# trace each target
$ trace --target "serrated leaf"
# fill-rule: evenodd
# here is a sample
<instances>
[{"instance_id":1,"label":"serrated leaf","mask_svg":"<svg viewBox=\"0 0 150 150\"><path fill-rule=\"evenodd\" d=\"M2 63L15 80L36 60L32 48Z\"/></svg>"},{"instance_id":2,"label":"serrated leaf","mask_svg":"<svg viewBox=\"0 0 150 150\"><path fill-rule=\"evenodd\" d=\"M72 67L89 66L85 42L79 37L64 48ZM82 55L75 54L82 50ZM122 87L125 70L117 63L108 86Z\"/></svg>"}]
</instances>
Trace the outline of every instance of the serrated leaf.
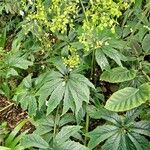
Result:
<instances>
[{"instance_id":1,"label":"serrated leaf","mask_svg":"<svg viewBox=\"0 0 150 150\"><path fill-rule=\"evenodd\" d=\"M79 131L80 131L81 127L82 126L66 126L62 128L60 132L56 135L55 139L57 142L57 144L58 142L60 146L62 144L66 141L72 136Z\"/></svg>"},{"instance_id":2,"label":"serrated leaf","mask_svg":"<svg viewBox=\"0 0 150 150\"><path fill-rule=\"evenodd\" d=\"M88 106L87 108L87 112L91 118L97 119L101 119L101 118L113 123L114 124L118 125L119 123L120 125L121 120L118 114L116 113L103 108L97 108L93 106Z\"/></svg>"},{"instance_id":3,"label":"serrated leaf","mask_svg":"<svg viewBox=\"0 0 150 150\"><path fill-rule=\"evenodd\" d=\"M108 61L105 55L101 49L97 49L95 53L95 57L98 64L101 68L102 70L106 70L110 69L110 66Z\"/></svg>"},{"instance_id":4,"label":"serrated leaf","mask_svg":"<svg viewBox=\"0 0 150 150\"><path fill-rule=\"evenodd\" d=\"M58 105L63 98L64 93L65 89L65 85L64 87L63 83L64 82L60 83L52 93L48 101L47 115L51 113Z\"/></svg>"},{"instance_id":5,"label":"serrated leaf","mask_svg":"<svg viewBox=\"0 0 150 150\"><path fill-rule=\"evenodd\" d=\"M132 133L128 133L128 136L136 148L138 150L149 150L150 148L150 144L148 140L142 136L138 134L131 132Z\"/></svg>"},{"instance_id":6,"label":"serrated leaf","mask_svg":"<svg viewBox=\"0 0 150 150\"><path fill-rule=\"evenodd\" d=\"M37 148L44 149L48 149L49 147L48 143L39 136L40 135L34 134L31 134L27 135L22 139L21 144L22 146L23 144L24 148L36 147Z\"/></svg>"},{"instance_id":7,"label":"serrated leaf","mask_svg":"<svg viewBox=\"0 0 150 150\"><path fill-rule=\"evenodd\" d=\"M129 70L125 68L119 67L115 68L114 68L110 70L104 71L101 75L100 79L104 81L112 83L116 83L128 81L134 79L136 76L136 72L138 71L133 70Z\"/></svg>"},{"instance_id":8,"label":"serrated leaf","mask_svg":"<svg viewBox=\"0 0 150 150\"><path fill-rule=\"evenodd\" d=\"M27 69L28 67L33 65L34 64L30 61L29 61L23 57L16 56L18 57L14 56L10 56L10 57L6 62L6 64L12 67L14 67L22 69Z\"/></svg>"},{"instance_id":9,"label":"serrated leaf","mask_svg":"<svg viewBox=\"0 0 150 150\"><path fill-rule=\"evenodd\" d=\"M94 84L93 86L92 82L89 81L85 76L80 74L72 73L70 76L70 78L74 79L72 80L77 80L78 82L82 82L88 86L94 89L95 89Z\"/></svg>"},{"instance_id":10,"label":"serrated leaf","mask_svg":"<svg viewBox=\"0 0 150 150\"><path fill-rule=\"evenodd\" d=\"M135 122L133 126L132 128L131 126L132 131L138 134L143 134L141 135L149 136L150 138L150 122L148 121L147 121L141 120L143 121Z\"/></svg>"},{"instance_id":11,"label":"serrated leaf","mask_svg":"<svg viewBox=\"0 0 150 150\"><path fill-rule=\"evenodd\" d=\"M113 48L109 46L108 47L104 46L106 47L102 49L106 56L107 56L114 60L118 65L122 67L122 62L121 64L122 56L118 51Z\"/></svg>"},{"instance_id":12,"label":"serrated leaf","mask_svg":"<svg viewBox=\"0 0 150 150\"><path fill-rule=\"evenodd\" d=\"M112 136L118 132L118 127L111 125L102 125L104 126L99 126L95 129L87 134L90 138L90 140L88 144L88 148L92 149L98 145L100 143L104 141L108 138Z\"/></svg>"},{"instance_id":13,"label":"serrated leaf","mask_svg":"<svg viewBox=\"0 0 150 150\"><path fill-rule=\"evenodd\" d=\"M150 85L147 83L142 85L138 88L127 87L116 92L108 99L106 103L105 108L112 111L124 111L129 110L133 108L137 107L146 102L150 96Z\"/></svg>"},{"instance_id":14,"label":"serrated leaf","mask_svg":"<svg viewBox=\"0 0 150 150\"><path fill-rule=\"evenodd\" d=\"M90 150L88 148L78 142L76 142L68 140L69 141L67 141L62 145L61 150Z\"/></svg>"}]
</instances>

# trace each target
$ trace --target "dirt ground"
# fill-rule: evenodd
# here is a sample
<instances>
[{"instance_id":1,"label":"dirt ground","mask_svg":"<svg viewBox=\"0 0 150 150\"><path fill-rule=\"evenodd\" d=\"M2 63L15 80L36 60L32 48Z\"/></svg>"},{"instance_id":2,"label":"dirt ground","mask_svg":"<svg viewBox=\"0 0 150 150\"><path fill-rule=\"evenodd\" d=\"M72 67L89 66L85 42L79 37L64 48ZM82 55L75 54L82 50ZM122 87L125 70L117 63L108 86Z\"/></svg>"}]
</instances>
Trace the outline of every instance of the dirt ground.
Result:
<instances>
[{"instance_id":1,"label":"dirt ground","mask_svg":"<svg viewBox=\"0 0 150 150\"><path fill-rule=\"evenodd\" d=\"M14 103L8 100L4 97L0 95L0 125L3 122L7 122L7 126L10 131L15 128L18 123L22 120L28 117L26 112L24 111L18 106ZM22 129L22 131L26 130L27 129L30 131L28 132L33 132L35 128L34 127L29 121L28 123L26 123Z\"/></svg>"}]
</instances>

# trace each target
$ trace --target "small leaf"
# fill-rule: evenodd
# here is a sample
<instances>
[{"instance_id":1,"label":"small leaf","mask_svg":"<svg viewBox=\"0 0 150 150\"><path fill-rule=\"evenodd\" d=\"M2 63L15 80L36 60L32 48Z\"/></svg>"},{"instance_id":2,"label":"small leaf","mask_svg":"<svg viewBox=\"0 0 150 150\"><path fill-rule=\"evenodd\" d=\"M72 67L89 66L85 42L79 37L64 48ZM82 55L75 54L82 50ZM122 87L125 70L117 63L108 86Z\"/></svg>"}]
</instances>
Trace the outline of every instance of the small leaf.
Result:
<instances>
[{"instance_id":1,"label":"small leaf","mask_svg":"<svg viewBox=\"0 0 150 150\"><path fill-rule=\"evenodd\" d=\"M144 38L142 44L142 46L143 50L147 53L145 54L149 54L150 52L150 45L149 47L150 39L150 34L147 34Z\"/></svg>"},{"instance_id":2,"label":"small leaf","mask_svg":"<svg viewBox=\"0 0 150 150\"><path fill-rule=\"evenodd\" d=\"M101 68L103 70L108 70L110 68L109 63L105 55L101 49L97 49L95 53L95 57L98 64Z\"/></svg>"},{"instance_id":3,"label":"small leaf","mask_svg":"<svg viewBox=\"0 0 150 150\"><path fill-rule=\"evenodd\" d=\"M65 126L65 128L64 126L58 134L57 134L55 139L57 142L58 143L61 145L62 144L66 141L72 136L79 131L80 131L81 127L82 126Z\"/></svg>"},{"instance_id":4,"label":"small leaf","mask_svg":"<svg viewBox=\"0 0 150 150\"><path fill-rule=\"evenodd\" d=\"M23 139L22 138L21 145L23 145L25 149L27 148L34 147L42 149L48 149L49 147L48 143L39 136L40 135L34 134L28 134L30 135L26 135Z\"/></svg>"},{"instance_id":5,"label":"small leaf","mask_svg":"<svg viewBox=\"0 0 150 150\"><path fill-rule=\"evenodd\" d=\"M122 82L131 80L135 78L136 76L136 71L134 70L129 70L125 68L119 67L115 68L114 68L111 70L104 71L101 76L100 79L107 82L114 83Z\"/></svg>"},{"instance_id":6,"label":"small leaf","mask_svg":"<svg viewBox=\"0 0 150 150\"><path fill-rule=\"evenodd\" d=\"M146 102L150 96L150 85L146 83L147 84L143 84L138 88L127 87L116 92L108 99L106 103L105 108L112 111L124 111L129 110L133 108L137 107Z\"/></svg>"},{"instance_id":7,"label":"small leaf","mask_svg":"<svg viewBox=\"0 0 150 150\"><path fill-rule=\"evenodd\" d=\"M121 59L122 61L122 59L125 60L121 57L124 57L120 54L122 53L120 53L116 50L113 48L109 46L104 46L106 47L102 49L105 55L114 60L118 65L122 67Z\"/></svg>"}]
</instances>

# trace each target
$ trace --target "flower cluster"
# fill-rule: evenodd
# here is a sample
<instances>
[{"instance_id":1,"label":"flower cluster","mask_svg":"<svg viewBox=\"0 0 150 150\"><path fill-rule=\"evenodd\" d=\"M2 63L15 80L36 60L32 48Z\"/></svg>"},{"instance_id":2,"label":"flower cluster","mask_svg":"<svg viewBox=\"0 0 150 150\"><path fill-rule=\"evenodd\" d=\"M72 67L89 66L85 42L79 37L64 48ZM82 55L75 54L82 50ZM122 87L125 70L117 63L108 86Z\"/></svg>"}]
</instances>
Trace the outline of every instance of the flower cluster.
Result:
<instances>
[{"instance_id":1,"label":"flower cluster","mask_svg":"<svg viewBox=\"0 0 150 150\"><path fill-rule=\"evenodd\" d=\"M73 68L77 67L80 62L80 59L76 49L74 47L68 46L69 51L71 54L67 57L69 58L64 58L63 56L63 60L65 65L71 67L69 68Z\"/></svg>"},{"instance_id":2,"label":"flower cluster","mask_svg":"<svg viewBox=\"0 0 150 150\"><path fill-rule=\"evenodd\" d=\"M111 29L109 30L113 33L115 33L115 27L117 23L117 18L119 18L122 14L121 10L127 9L133 1L128 3L121 0L120 0L117 2L116 2L113 0L91 0L91 2L88 10L87 8L85 12L86 19L83 22L82 30L82 34L79 37L79 41L85 45L85 50L87 50L92 47L96 47L98 46L94 43L99 43L99 40L95 35L100 32L106 29Z\"/></svg>"}]
</instances>

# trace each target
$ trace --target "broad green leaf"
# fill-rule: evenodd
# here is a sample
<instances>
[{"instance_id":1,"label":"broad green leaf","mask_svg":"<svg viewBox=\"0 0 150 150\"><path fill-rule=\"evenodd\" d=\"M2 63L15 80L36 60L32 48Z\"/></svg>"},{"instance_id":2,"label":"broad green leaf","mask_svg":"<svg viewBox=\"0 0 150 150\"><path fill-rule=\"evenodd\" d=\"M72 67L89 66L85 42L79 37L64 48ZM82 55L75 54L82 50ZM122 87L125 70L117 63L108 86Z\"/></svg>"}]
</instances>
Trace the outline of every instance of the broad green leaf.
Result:
<instances>
[{"instance_id":1,"label":"broad green leaf","mask_svg":"<svg viewBox=\"0 0 150 150\"><path fill-rule=\"evenodd\" d=\"M80 131L81 127L82 126L64 126L58 134L56 135L55 140L60 146L62 144L66 141L72 136L76 133Z\"/></svg>"},{"instance_id":2,"label":"broad green leaf","mask_svg":"<svg viewBox=\"0 0 150 150\"><path fill-rule=\"evenodd\" d=\"M108 139L102 147L102 150L136 150L135 146L133 144L127 136L123 134L116 134L114 135Z\"/></svg>"},{"instance_id":3,"label":"broad green leaf","mask_svg":"<svg viewBox=\"0 0 150 150\"><path fill-rule=\"evenodd\" d=\"M138 150L149 150L150 148L150 144L148 140L142 136L138 134L134 133L130 132L132 133L129 133L127 134L130 139L136 148Z\"/></svg>"},{"instance_id":4,"label":"broad green leaf","mask_svg":"<svg viewBox=\"0 0 150 150\"><path fill-rule=\"evenodd\" d=\"M33 65L34 64L30 61L29 61L23 57L17 56L18 57L14 56L10 56L8 60L7 59L6 64L12 67L14 67L22 69L27 69L28 67Z\"/></svg>"},{"instance_id":5,"label":"broad green leaf","mask_svg":"<svg viewBox=\"0 0 150 150\"><path fill-rule=\"evenodd\" d=\"M95 57L98 64L101 68L102 70L106 70L110 69L109 63L105 55L101 49L97 49L95 53Z\"/></svg>"},{"instance_id":6,"label":"broad green leaf","mask_svg":"<svg viewBox=\"0 0 150 150\"><path fill-rule=\"evenodd\" d=\"M118 51L113 48L109 46L107 47L106 45L103 49L102 47L102 50L106 56L110 57L112 59L120 66L122 66L121 59L122 61L122 56Z\"/></svg>"},{"instance_id":7,"label":"broad green leaf","mask_svg":"<svg viewBox=\"0 0 150 150\"><path fill-rule=\"evenodd\" d=\"M106 103L105 108L112 111L124 111L129 110L133 108L137 107L146 102L150 96L150 85L147 83L142 85L138 88L127 87L116 92L108 99Z\"/></svg>"},{"instance_id":8,"label":"broad green leaf","mask_svg":"<svg viewBox=\"0 0 150 150\"><path fill-rule=\"evenodd\" d=\"M150 122L148 121L141 120L143 121L135 122L133 125L133 127L131 127L132 132L136 132L137 134L141 134L147 136L149 136L150 138Z\"/></svg>"},{"instance_id":9,"label":"broad green leaf","mask_svg":"<svg viewBox=\"0 0 150 150\"><path fill-rule=\"evenodd\" d=\"M18 73L15 69L11 68L7 70L6 78L8 78L12 76L18 76Z\"/></svg>"},{"instance_id":10,"label":"broad green leaf","mask_svg":"<svg viewBox=\"0 0 150 150\"><path fill-rule=\"evenodd\" d=\"M85 76L80 74L72 73L70 76L70 78L76 81L77 79L78 82L82 82L88 86L94 89L95 89L94 85L92 84L93 83L89 81Z\"/></svg>"},{"instance_id":11,"label":"broad green leaf","mask_svg":"<svg viewBox=\"0 0 150 150\"><path fill-rule=\"evenodd\" d=\"M99 126L95 129L87 134L90 138L90 140L88 144L88 146L91 150L92 149L98 145L100 143L104 141L118 132L118 127L111 125L102 125L104 126Z\"/></svg>"},{"instance_id":12,"label":"broad green leaf","mask_svg":"<svg viewBox=\"0 0 150 150\"><path fill-rule=\"evenodd\" d=\"M32 78L31 80L32 75L30 73L28 76L24 78L22 82L23 82L24 86L29 89L30 88L32 87Z\"/></svg>"},{"instance_id":13,"label":"broad green leaf","mask_svg":"<svg viewBox=\"0 0 150 150\"><path fill-rule=\"evenodd\" d=\"M97 108L93 106L88 106L87 108L87 112L91 118L97 119L101 119L101 118L113 123L114 124L118 125L119 123L120 125L121 120L118 114L114 112L108 110L104 108Z\"/></svg>"},{"instance_id":14,"label":"broad green leaf","mask_svg":"<svg viewBox=\"0 0 150 150\"><path fill-rule=\"evenodd\" d=\"M29 148L34 147L42 149L48 149L49 148L49 144L38 135L36 134L30 134L28 135L27 135L22 139L21 144L24 148Z\"/></svg>"},{"instance_id":15,"label":"broad green leaf","mask_svg":"<svg viewBox=\"0 0 150 150\"><path fill-rule=\"evenodd\" d=\"M118 150L121 143L120 144L121 140L121 137L122 139L121 134L118 133L114 135L108 139L102 147L102 150L111 150L109 149L114 150ZM124 144L126 143L122 143L122 147L126 148Z\"/></svg>"},{"instance_id":16,"label":"broad green leaf","mask_svg":"<svg viewBox=\"0 0 150 150\"><path fill-rule=\"evenodd\" d=\"M114 83L122 82L134 79L136 76L136 71L134 70L129 70L125 68L119 67L115 68L114 68L111 70L104 71L101 75L100 79L107 82Z\"/></svg>"},{"instance_id":17,"label":"broad green leaf","mask_svg":"<svg viewBox=\"0 0 150 150\"><path fill-rule=\"evenodd\" d=\"M63 115L59 122L59 126L63 126L67 124L73 122L71 123L75 122L74 123L76 122L74 115L70 113L66 113L68 114Z\"/></svg>"},{"instance_id":18,"label":"broad green leaf","mask_svg":"<svg viewBox=\"0 0 150 150\"><path fill-rule=\"evenodd\" d=\"M70 100L73 99L70 94L69 88L68 85L68 83L65 88L64 98L63 103L63 110L62 115L64 115L71 107L71 110L74 110L74 106L73 101Z\"/></svg>"},{"instance_id":19,"label":"broad green leaf","mask_svg":"<svg viewBox=\"0 0 150 150\"><path fill-rule=\"evenodd\" d=\"M36 95L40 97L38 99L39 107L40 109L45 102L46 104L46 101L48 97L59 85L63 80L64 79L59 78L57 79L55 79L45 83L38 91L36 94Z\"/></svg>"},{"instance_id":20,"label":"broad green leaf","mask_svg":"<svg viewBox=\"0 0 150 150\"><path fill-rule=\"evenodd\" d=\"M142 44L142 46L143 50L147 53L145 54L150 54L150 45L149 47L150 39L150 34L147 34L144 38Z\"/></svg>"},{"instance_id":21,"label":"broad green leaf","mask_svg":"<svg viewBox=\"0 0 150 150\"><path fill-rule=\"evenodd\" d=\"M69 141L67 141L62 145L61 150L90 150L88 148L78 142L76 142L68 140Z\"/></svg>"},{"instance_id":22,"label":"broad green leaf","mask_svg":"<svg viewBox=\"0 0 150 150\"><path fill-rule=\"evenodd\" d=\"M49 114L56 108L63 98L64 93L65 89L65 87L63 83L63 82L59 84L57 88L56 86L56 88L52 93L48 101L47 116Z\"/></svg>"},{"instance_id":23,"label":"broad green leaf","mask_svg":"<svg viewBox=\"0 0 150 150\"><path fill-rule=\"evenodd\" d=\"M82 92L81 90L80 93L77 93L79 92L79 91L76 85L71 81L70 80L68 84L69 86L69 90L73 99L73 100L75 103L76 111L76 115L78 113L82 106L82 102L84 99L83 95L82 95L79 94L81 93L82 94Z\"/></svg>"}]
</instances>

